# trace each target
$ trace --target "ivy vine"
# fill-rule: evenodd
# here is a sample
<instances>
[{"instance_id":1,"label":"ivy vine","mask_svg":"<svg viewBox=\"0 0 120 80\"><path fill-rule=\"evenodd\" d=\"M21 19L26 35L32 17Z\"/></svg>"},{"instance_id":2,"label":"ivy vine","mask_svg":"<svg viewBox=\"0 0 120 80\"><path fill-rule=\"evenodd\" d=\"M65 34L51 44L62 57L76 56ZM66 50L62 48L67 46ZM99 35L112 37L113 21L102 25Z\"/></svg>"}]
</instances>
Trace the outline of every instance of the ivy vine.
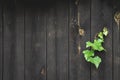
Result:
<instances>
[{"instance_id":1,"label":"ivy vine","mask_svg":"<svg viewBox=\"0 0 120 80\"><path fill-rule=\"evenodd\" d=\"M102 44L104 43L104 37L108 35L108 29L105 27L103 28L103 31L99 32L93 42L88 41L86 42L86 47L87 49L86 50L83 50L84 57L86 61L91 63L94 64L97 69L97 70L102 60L101 59L100 57L95 55L95 51L101 52L101 51L106 51ZM89 49L88 49L89 48Z\"/></svg>"}]
</instances>

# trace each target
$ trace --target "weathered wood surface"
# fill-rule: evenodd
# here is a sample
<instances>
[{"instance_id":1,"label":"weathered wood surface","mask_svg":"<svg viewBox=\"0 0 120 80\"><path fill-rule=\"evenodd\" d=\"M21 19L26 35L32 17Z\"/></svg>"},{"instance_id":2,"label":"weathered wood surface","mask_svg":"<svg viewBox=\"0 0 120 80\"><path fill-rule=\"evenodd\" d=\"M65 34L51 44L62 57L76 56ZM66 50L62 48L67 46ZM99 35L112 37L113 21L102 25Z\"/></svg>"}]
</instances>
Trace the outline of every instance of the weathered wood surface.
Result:
<instances>
[{"instance_id":1,"label":"weathered wood surface","mask_svg":"<svg viewBox=\"0 0 120 80\"><path fill-rule=\"evenodd\" d=\"M2 18L3 18L2 15L3 11L2 13L3 9L2 11L2 3L1 5L2 2L0 0L0 80L2 80L2 76L3 70L2 71L3 67L3 45L2 47L3 41L2 43L3 39L3 32L2 34L3 29L3 25L2 21L3 23Z\"/></svg>"},{"instance_id":2,"label":"weathered wood surface","mask_svg":"<svg viewBox=\"0 0 120 80\"><path fill-rule=\"evenodd\" d=\"M47 19L46 20L46 29L47 33L46 31L47 41L47 47L46 45L47 49L46 48L47 52L47 77L46 75L47 80L57 80L57 75L56 77L57 73L57 63L56 58L57 60L56 54L57 56L56 51L56 19L55 12L56 14L55 9L57 9L53 6L48 7L50 8L46 8L48 9L46 15ZM54 5L54 2L53 3Z\"/></svg>"},{"instance_id":3,"label":"weathered wood surface","mask_svg":"<svg viewBox=\"0 0 120 80\"><path fill-rule=\"evenodd\" d=\"M60 0L56 2L56 27L55 25L56 31L56 58L57 64L56 62L57 68L57 76L56 74L57 79L55 80L68 80L68 15L69 17L68 12L68 0L66 0L62 1L64 0Z\"/></svg>"},{"instance_id":4,"label":"weathered wood surface","mask_svg":"<svg viewBox=\"0 0 120 80\"><path fill-rule=\"evenodd\" d=\"M105 38L105 45L104 43L105 48L107 51L108 52L103 52L97 53L101 56L102 60L102 64L101 62L99 69L98 70L93 67L93 65L91 65L91 79L94 80L113 80L112 77L113 77L112 74L112 57L113 53L112 46L113 48L112 43L112 17L113 19L112 14L112 7L109 2L111 1L99 0L92 0L91 11L91 40L92 42L95 37L96 33L101 31L104 27L107 27L109 31L109 34L107 38Z\"/></svg>"},{"instance_id":5,"label":"weathered wood surface","mask_svg":"<svg viewBox=\"0 0 120 80\"><path fill-rule=\"evenodd\" d=\"M7 0L4 2L0 2L0 80L119 80L120 78L119 73L120 75L120 40L119 38L120 36L117 24L114 20L114 13L120 10L119 4L120 4L119 0L81 0L57 0L59 1L53 0L49 1L27 0L23 1L17 0ZM96 34L104 28L102 27L107 27L109 31L109 36L105 39L105 43L104 45L107 51L100 54L97 54L102 58L102 62L98 70L91 64L86 62L82 53L85 48L85 41L93 41ZM79 34L79 29L83 30L84 33Z\"/></svg>"},{"instance_id":6,"label":"weathered wood surface","mask_svg":"<svg viewBox=\"0 0 120 80\"><path fill-rule=\"evenodd\" d=\"M4 3L3 14L3 30L2 28L3 32L3 60L3 78L0 80L24 80L24 14L23 9L25 9L19 6L19 8L17 2L10 1L6 1L8 2Z\"/></svg>"},{"instance_id":7,"label":"weathered wood surface","mask_svg":"<svg viewBox=\"0 0 120 80\"><path fill-rule=\"evenodd\" d=\"M69 80L90 80L90 64L85 62L82 52L82 50L85 49L85 42L88 40L90 40L90 4L89 0L88 2L83 0L79 0L79 1L75 3L74 1L70 2L70 16L69 20L70 18L69 33L69 63L70 61L69 65L70 69L69 68L70 72L69 70L70 77L69 75ZM84 34L83 32L80 36L79 31L79 29L83 30ZM80 73L84 72L83 73L83 74Z\"/></svg>"},{"instance_id":8,"label":"weathered wood surface","mask_svg":"<svg viewBox=\"0 0 120 80\"><path fill-rule=\"evenodd\" d=\"M45 9L33 7L31 7L30 6L26 8L25 11L25 80L46 80L46 14L44 10Z\"/></svg>"},{"instance_id":9,"label":"weathered wood surface","mask_svg":"<svg viewBox=\"0 0 120 80\"><path fill-rule=\"evenodd\" d=\"M120 28L119 24L118 26L117 24L114 19L113 22L113 80L119 80L120 78L119 73L120 75L120 29L117 28L119 27ZM115 13L120 11L120 7L119 4L120 6L120 1L118 0L113 0L113 6L114 10L113 8L113 14L117 14Z\"/></svg>"}]
</instances>

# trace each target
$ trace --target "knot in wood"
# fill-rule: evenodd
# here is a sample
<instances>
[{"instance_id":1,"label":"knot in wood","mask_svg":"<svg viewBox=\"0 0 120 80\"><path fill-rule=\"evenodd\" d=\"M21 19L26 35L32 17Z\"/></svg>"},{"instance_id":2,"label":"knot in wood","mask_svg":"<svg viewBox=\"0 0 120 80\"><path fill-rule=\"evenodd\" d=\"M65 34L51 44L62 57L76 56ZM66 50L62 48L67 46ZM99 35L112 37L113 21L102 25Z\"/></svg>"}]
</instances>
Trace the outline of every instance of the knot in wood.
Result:
<instances>
[{"instance_id":1,"label":"knot in wood","mask_svg":"<svg viewBox=\"0 0 120 80\"><path fill-rule=\"evenodd\" d=\"M79 29L79 34L80 36L84 36L85 32L84 29Z\"/></svg>"},{"instance_id":2,"label":"knot in wood","mask_svg":"<svg viewBox=\"0 0 120 80\"><path fill-rule=\"evenodd\" d=\"M120 12L116 12L114 16L114 19L118 26L118 30L119 29L120 21Z\"/></svg>"}]
</instances>

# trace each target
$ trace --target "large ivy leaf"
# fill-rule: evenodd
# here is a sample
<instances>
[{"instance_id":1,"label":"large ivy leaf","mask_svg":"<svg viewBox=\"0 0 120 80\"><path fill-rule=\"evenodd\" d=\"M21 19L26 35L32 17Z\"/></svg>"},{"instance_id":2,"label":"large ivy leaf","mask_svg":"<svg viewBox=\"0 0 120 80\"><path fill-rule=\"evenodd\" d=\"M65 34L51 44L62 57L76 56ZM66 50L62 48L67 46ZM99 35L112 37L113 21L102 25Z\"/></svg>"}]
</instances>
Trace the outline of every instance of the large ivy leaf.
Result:
<instances>
[{"instance_id":1,"label":"large ivy leaf","mask_svg":"<svg viewBox=\"0 0 120 80\"><path fill-rule=\"evenodd\" d=\"M101 58L98 56L93 57L95 58L90 57L88 60L88 62L90 62L94 64L97 69L98 69L99 66L101 62Z\"/></svg>"},{"instance_id":2,"label":"large ivy leaf","mask_svg":"<svg viewBox=\"0 0 120 80\"><path fill-rule=\"evenodd\" d=\"M95 38L94 43L90 42L91 41L86 42L86 48L91 47L92 47L93 51L94 50L102 51L105 50L102 45L103 40L101 39L96 39Z\"/></svg>"}]
</instances>

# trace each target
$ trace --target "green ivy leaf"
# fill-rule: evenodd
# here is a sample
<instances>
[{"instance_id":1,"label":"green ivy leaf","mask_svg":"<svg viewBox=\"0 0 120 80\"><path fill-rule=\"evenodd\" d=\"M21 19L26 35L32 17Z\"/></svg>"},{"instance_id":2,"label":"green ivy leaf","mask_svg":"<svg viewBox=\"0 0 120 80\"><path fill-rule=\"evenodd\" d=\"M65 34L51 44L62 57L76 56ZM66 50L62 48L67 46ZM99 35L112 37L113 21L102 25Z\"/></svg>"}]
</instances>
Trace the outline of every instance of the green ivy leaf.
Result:
<instances>
[{"instance_id":1,"label":"green ivy leaf","mask_svg":"<svg viewBox=\"0 0 120 80\"><path fill-rule=\"evenodd\" d=\"M84 50L83 53L86 60L88 61L89 57L95 56L94 55L94 51L92 50Z\"/></svg>"},{"instance_id":2,"label":"green ivy leaf","mask_svg":"<svg viewBox=\"0 0 120 80\"><path fill-rule=\"evenodd\" d=\"M96 39L98 40L99 43L100 41L101 45L104 41L104 39L98 39L100 38Z\"/></svg>"},{"instance_id":3,"label":"green ivy leaf","mask_svg":"<svg viewBox=\"0 0 120 80\"><path fill-rule=\"evenodd\" d=\"M107 36L108 35L108 31L106 27L105 29L104 27L103 32L99 32L99 35L98 33L97 38L95 38L93 42L87 41L86 44L86 48L90 48L90 51L89 49L85 50L83 50L84 57L86 61L91 63L95 65L96 68L98 68L101 62L101 58L99 56L95 56L95 53L93 52L97 51L101 52L99 51L105 51L104 46L103 48L102 44L104 41L104 36Z\"/></svg>"},{"instance_id":4,"label":"green ivy leaf","mask_svg":"<svg viewBox=\"0 0 120 80\"><path fill-rule=\"evenodd\" d=\"M94 45L91 47L95 50L101 51L105 50L102 45L102 42L104 42L100 39L95 39L94 41Z\"/></svg>"},{"instance_id":5,"label":"green ivy leaf","mask_svg":"<svg viewBox=\"0 0 120 80\"><path fill-rule=\"evenodd\" d=\"M98 35L99 38L103 39L103 33L101 31Z\"/></svg>"},{"instance_id":6,"label":"green ivy leaf","mask_svg":"<svg viewBox=\"0 0 120 80\"><path fill-rule=\"evenodd\" d=\"M89 41L87 42L86 43L86 48L93 46L93 43Z\"/></svg>"},{"instance_id":7,"label":"green ivy leaf","mask_svg":"<svg viewBox=\"0 0 120 80\"><path fill-rule=\"evenodd\" d=\"M103 33L106 37L108 34L108 30L105 26L103 29Z\"/></svg>"},{"instance_id":8,"label":"green ivy leaf","mask_svg":"<svg viewBox=\"0 0 120 80\"><path fill-rule=\"evenodd\" d=\"M101 58L99 56L95 56L94 58L91 57L87 60L90 62L94 64L97 69L98 69L99 66L101 62Z\"/></svg>"},{"instance_id":9,"label":"green ivy leaf","mask_svg":"<svg viewBox=\"0 0 120 80\"><path fill-rule=\"evenodd\" d=\"M102 51L105 50L102 46L102 44L103 40L101 39L96 39L95 38L94 43L90 42L91 41L86 42L86 48L90 47L94 50Z\"/></svg>"}]
</instances>

